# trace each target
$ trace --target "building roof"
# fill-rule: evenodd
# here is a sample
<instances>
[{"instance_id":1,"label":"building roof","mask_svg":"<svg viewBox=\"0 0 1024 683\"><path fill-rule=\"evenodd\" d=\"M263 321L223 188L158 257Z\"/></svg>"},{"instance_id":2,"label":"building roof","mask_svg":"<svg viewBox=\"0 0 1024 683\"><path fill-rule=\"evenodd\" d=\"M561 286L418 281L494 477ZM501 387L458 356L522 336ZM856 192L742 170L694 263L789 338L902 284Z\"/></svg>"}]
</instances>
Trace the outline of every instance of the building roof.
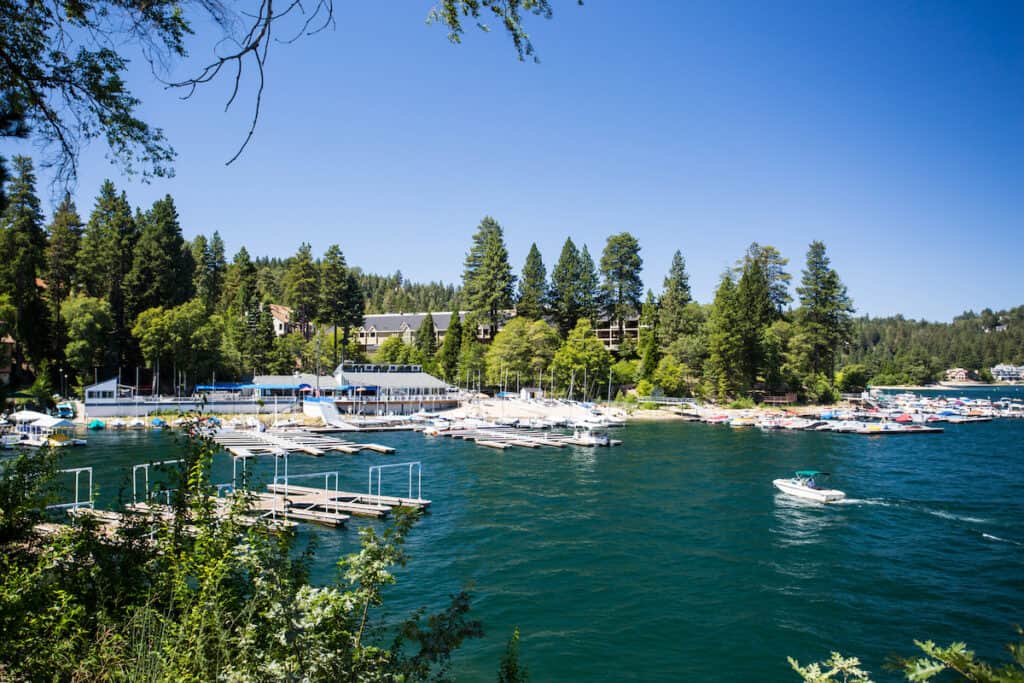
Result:
<instances>
[{"instance_id":1,"label":"building roof","mask_svg":"<svg viewBox=\"0 0 1024 683\"><path fill-rule=\"evenodd\" d=\"M342 386L369 387L379 387L383 389L443 389L448 386L445 382L425 372L358 372L347 370L341 370L335 375Z\"/></svg>"},{"instance_id":2,"label":"building roof","mask_svg":"<svg viewBox=\"0 0 1024 683\"><path fill-rule=\"evenodd\" d=\"M398 332L403 329L403 325L414 331L418 330L426 317L426 312L419 313L391 313L366 315L361 329L368 330L372 328L379 332ZM432 312L431 314L436 332L446 332L454 312ZM460 320L464 319L467 312L459 311Z\"/></svg>"},{"instance_id":3,"label":"building roof","mask_svg":"<svg viewBox=\"0 0 1024 683\"><path fill-rule=\"evenodd\" d=\"M252 385L261 389L292 389L297 390L306 388L315 389L318 385L321 390L333 390L338 386L335 377L327 375L319 377L319 384L316 375L305 373L300 373L292 375L258 375L253 378Z\"/></svg>"},{"instance_id":4,"label":"building roof","mask_svg":"<svg viewBox=\"0 0 1024 683\"><path fill-rule=\"evenodd\" d=\"M288 324L291 320L292 309L287 306L276 304L269 304L269 308L272 316L275 319Z\"/></svg>"}]
</instances>

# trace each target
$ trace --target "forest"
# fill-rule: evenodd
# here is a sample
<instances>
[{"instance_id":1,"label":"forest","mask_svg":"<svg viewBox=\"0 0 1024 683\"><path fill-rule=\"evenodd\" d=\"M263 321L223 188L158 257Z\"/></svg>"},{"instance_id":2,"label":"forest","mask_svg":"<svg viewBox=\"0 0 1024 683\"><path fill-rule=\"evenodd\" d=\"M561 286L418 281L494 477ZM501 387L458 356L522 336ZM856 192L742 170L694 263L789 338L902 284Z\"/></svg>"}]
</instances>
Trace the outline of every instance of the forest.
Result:
<instances>
[{"instance_id":1,"label":"forest","mask_svg":"<svg viewBox=\"0 0 1024 683\"><path fill-rule=\"evenodd\" d=\"M251 256L243 245L229 260L219 232L185 239L174 200L169 194L146 209L132 206L125 193L106 180L85 217L67 197L45 223L31 158L17 157L2 166L0 189L0 239L8 258L0 267L0 321L12 372L10 391L45 401L54 394L73 395L95 380L118 375L144 392L190 392L195 384L301 371L330 372L340 361L367 359L352 335L368 313L464 311L438 343L430 316L411 345L391 337L374 352L372 361L420 364L455 385L497 390L536 382L560 395L589 398L631 393L746 400L793 392L800 400L826 402L873 384L927 383L940 379L947 368L962 366L984 380L995 363L1024 363L1024 306L1006 311L965 312L949 323L855 316L854 303L821 242L810 243L797 283L786 258L773 246L753 243L721 277L711 302L693 300L684 255L678 250L658 292L644 286L641 246L629 231L611 235L598 257L568 237L550 271L534 243L518 275L509 260L504 231L495 219L485 216L472 236L459 284L409 282L400 272L378 276L348 263L338 244L317 255L303 242L292 256ZM289 334L275 334L272 304L290 308ZM594 333L600 327L611 332L606 345ZM629 321L640 333L626 334Z\"/></svg>"}]
</instances>

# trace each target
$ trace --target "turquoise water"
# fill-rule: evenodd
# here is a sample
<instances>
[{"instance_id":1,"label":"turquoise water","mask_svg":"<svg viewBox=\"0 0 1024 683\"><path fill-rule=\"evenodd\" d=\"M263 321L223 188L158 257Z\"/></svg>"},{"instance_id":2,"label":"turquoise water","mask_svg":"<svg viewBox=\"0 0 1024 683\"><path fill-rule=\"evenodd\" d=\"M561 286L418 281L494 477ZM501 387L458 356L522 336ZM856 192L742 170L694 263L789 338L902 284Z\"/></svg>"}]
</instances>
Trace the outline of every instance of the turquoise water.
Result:
<instances>
[{"instance_id":1,"label":"turquoise water","mask_svg":"<svg viewBox=\"0 0 1024 683\"><path fill-rule=\"evenodd\" d=\"M397 446L398 454L291 458L291 471L340 470L343 489L365 490L368 465L422 460L425 497L433 499L433 512L416 524L408 547L412 560L389 597L388 608L396 617L422 605L440 610L449 594L473 583L475 616L483 620L488 636L461 649L455 668L462 681L494 680L498 659L514 626L522 628L522 657L534 680L794 681L784 657L825 658L832 649L858 655L878 680L896 680L880 667L889 653L912 654L914 638L966 641L985 656L998 657L1024 615L1024 420L950 426L940 435L871 438L824 433L774 433L683 423L634 424L616 433L626 445L611 449L490 450L461 442L406 433L364 435L366 440ZM69 455L68 464L94 464L103 499L113 501L125 483L130 496L129 463L170 457L176 448L171 434L92 434L90 445ZM773 493L770 480L800 468L826 469L851 500L838 506L803 504ZM316 580L330 580L337 555L356 549L358 527L380 523L355 520L345 531L304 526L303 538L317 541ZM385 480L385 493L406 488L405 473ZM230 479L230 460L218 459L218 479Z\"/></svg>"}]
</instances>

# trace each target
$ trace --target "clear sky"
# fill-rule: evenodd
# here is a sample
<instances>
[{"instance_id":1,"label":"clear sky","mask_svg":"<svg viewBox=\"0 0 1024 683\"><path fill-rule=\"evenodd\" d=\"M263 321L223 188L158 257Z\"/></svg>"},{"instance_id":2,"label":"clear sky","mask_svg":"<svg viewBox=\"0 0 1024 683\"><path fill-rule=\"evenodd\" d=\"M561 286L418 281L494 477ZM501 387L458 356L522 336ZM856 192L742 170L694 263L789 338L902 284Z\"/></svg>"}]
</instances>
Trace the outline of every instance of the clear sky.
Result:
<instances>
[{"instance_id":1,"label":"clear sky","mask_svg":"<svg viewBox=\"0 0 1024 683\"><path fill-rule=\"evenodd\" d=\"M608 234L629 230L641 241L645 283L657 292L676 248L684 254L697 300L710 301L718 277L754 240L780 248L797 280L810 240L823 240L860 313L946 320L965 309L1002 308L1024 303L1020 264L1024 187L1024 4L1017 2L636 2L555 0L552 21L530 17L527 25L542 63L518 62L511 42L500 30L483 35L469 26L463 45L451 45L442 27L424 25L431 1L363 2L337 1L337 29L272 49L261 118L254 140L238 162L224 166L246 134L252 91L244 90L231 113L223 113L227 80L183 103L147 79L148 67L137 63L131 82L145 102L143 114L165 130L179 155L176 178L145 185L122 178L95 144L83 158L76 201L86 218L103 177L111 177L135 205L146 206L167 192L176 199L186 237L219 229L231 255L244 243L252 254L288 256L305 240L319 253L338 242L350 262L372 272L402 271L409 279L458 281L471 234L482 216L491 214L503 225L514 268L519 271L532 241L538 244L550 273L565 237L587 244L597 259ZM211 54L208 42L191 47L197 61Z\"/></svg>"}]
</instances>

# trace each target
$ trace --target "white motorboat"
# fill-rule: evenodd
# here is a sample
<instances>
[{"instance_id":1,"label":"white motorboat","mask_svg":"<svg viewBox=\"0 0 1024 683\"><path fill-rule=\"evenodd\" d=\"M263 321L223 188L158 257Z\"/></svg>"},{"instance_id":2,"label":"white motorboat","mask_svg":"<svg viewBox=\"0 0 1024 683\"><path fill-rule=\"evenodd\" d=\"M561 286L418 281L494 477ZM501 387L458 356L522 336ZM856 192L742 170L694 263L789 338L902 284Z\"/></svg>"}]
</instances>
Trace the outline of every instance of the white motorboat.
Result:
<instances>
[{"instance_id":1,"label":"white motorboat","mask_svg":"<svg viewBox=\"0 0 1024 683\"><path fill-rule=\"evenodd\" d=\"M611 442L610 437L605 433L589 429L583 429L577 428L574 432L572 441L578 445L593 446L610 446Z\"/></svg>"},{"instance_id":2,"label":"white motorboat","mask_svg":"<svg viewBox=\"0 0 1024 683\"><path fill-rule=\"evenodd\" d=\"M818 482L822 479L828 477L828 473L811 470L801 470L795 472L793 478L773 480L773 485L782 492L792 496L823 503L834 502L845 498L845 492L833 489L820 488Z\"/></svg>"}]
</instances>

